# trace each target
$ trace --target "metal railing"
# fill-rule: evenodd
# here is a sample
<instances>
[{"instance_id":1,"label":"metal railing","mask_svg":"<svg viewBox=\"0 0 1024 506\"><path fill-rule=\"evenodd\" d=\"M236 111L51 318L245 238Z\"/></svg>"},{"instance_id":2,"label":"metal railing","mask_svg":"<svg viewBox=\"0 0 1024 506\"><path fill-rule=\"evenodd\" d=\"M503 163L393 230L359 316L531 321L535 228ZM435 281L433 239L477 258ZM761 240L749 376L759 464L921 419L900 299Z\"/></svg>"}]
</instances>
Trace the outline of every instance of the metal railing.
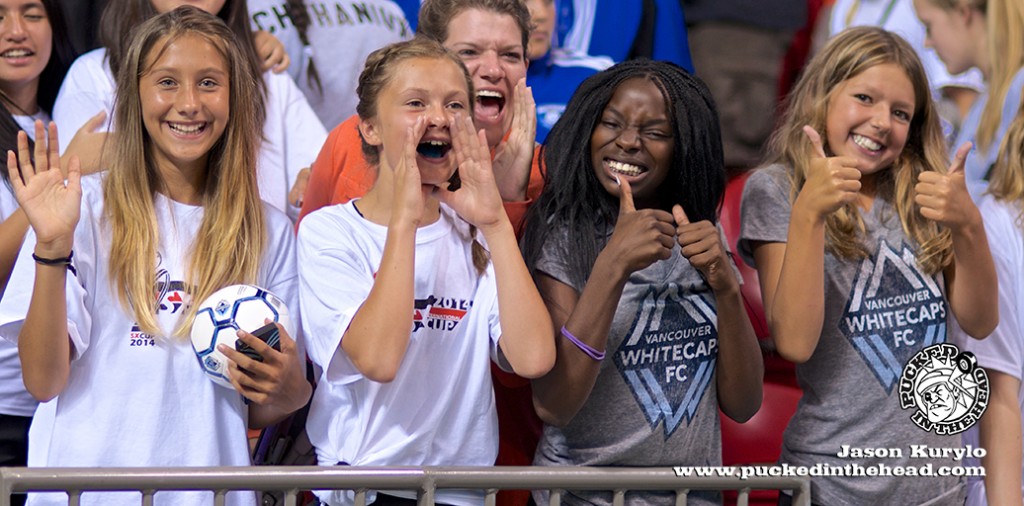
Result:
<instances>
[{"instance_id":1,"label":"metal railing","mask_svg":"<svg viewBox=\"0 0 1024 506\"><path fill-rule=\"evenodd\" d=\"M671 491L676 493L676 505L685 505L687 492L698 490L738 490L738 506L746 506L750 490L784 490L792 492L794 506L810 506L810 478L750 478L742 480L738 477L680 477L670 468L510 467L328 467L306 466L255 466L250 467L182 468L0 468L0 506L10 506L10 493L55 491L67 493L69 506L78 506L84 491L138 491L142 506L151 506L157 491L212 491L214 506L224 506L228 491L245 490L284 493L284 506L297 506L297 495L304 490L354 490L357 506L365 506L367 490L417 490L421 506L433 505L436 489L477 489L486 492L485 506L494 506L497 490L550 489L550 506L560 505L564 490L612 491L613 504L623 506L626 491Z\"/></svg>"}]
</instances>

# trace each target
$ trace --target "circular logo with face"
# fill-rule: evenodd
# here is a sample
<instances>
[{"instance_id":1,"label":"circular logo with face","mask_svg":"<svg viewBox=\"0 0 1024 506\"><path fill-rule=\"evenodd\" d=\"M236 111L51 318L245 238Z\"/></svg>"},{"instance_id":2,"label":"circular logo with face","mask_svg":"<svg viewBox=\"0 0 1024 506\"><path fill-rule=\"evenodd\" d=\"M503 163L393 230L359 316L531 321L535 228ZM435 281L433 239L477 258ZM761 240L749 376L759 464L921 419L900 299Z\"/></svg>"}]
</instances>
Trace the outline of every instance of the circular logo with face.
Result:
<instances>
[{"instance_id":1,"label":"circular logo with face","mask_svg":"<svg viewBox=\"0 0 1024 506\"><path fill-rule=\"evenodd\" d=\"M961 352L954 344L942 343L925 348L914 355L904 368L899 382L899 395L902 409L915 409L911 417L915 424L927 431L945 435L963 432L975 424L984 412L989 402L989 386L987 374L977 363L976 357L971 352Z\"/></svg>"}]
</instances>

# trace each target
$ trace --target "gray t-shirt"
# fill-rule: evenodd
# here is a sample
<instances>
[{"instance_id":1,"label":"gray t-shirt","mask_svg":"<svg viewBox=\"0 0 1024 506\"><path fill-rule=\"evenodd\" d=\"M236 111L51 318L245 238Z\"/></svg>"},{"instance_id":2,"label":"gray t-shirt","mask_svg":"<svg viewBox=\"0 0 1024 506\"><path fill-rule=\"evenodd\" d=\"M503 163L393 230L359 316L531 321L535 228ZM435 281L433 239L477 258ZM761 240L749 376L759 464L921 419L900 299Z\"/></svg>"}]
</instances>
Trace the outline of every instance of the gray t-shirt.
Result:
<instances>
[{"instance_id":1,"label":"gray t-shirt","mask_svg":"<svg viewBox=\"0 0 1024 506\"><path fill-rule=\"evenodd\" d=\"M960 448L960 436L940 436L919 428L910 420L914 410L901 410L898 383L905 364L923 347L946 341L947 308L942 275L928 276L916 265L916 244L906 236L894 207L882 199L876 199L870 211L861 213L866 229L863 240L871 256L862 260L839 259L826 251L824 263L826 303L822 335L810 360L796 366L797 381L805 393L785 432L781 463L811 467L819 463L830 466L911 466L919 468L930 463L937 473L940 467L960 466L960 462L948 459L913 458L912 445L927 445L932 448ZM812 501L832 505L895 504L963 504L963 481L954 477L858 477L816 477L812 479ZM740 254L752 265L751 242L786 242L791 210L790 181L786 170L778 164L757 171L749 178L743 194ZM901 449L902 458L839 458L844 444L853 449Z\"/></svg>"},{"instance_id":2,"label":"gray t-shirt","mask_svg":"<svg viewBox=\"0 0 1024 506\"><path fill-rule=\"evenodd\" d=\"M534 465L633 466L712 466L721 464L721 447L715 371L718 341L716 303L710 288L680 252L677 243L669 260L656 262L647 268L632 274L625 286L609 331L606 356L590 396L570 423L561 428L546 425L535 456ZM573 283L565 261L571 253L564 235L549 240L535 268L581 292L583 288ZM611 492L569 491L563 498L563 504L611 504ZM675 505L673 493L635 492L626 495L627 504ZM688 504L721 504L720 494L694 491L688 497ZM539 504L548 504L547 492L535 496Z\"/></svg>"}]
</instances>

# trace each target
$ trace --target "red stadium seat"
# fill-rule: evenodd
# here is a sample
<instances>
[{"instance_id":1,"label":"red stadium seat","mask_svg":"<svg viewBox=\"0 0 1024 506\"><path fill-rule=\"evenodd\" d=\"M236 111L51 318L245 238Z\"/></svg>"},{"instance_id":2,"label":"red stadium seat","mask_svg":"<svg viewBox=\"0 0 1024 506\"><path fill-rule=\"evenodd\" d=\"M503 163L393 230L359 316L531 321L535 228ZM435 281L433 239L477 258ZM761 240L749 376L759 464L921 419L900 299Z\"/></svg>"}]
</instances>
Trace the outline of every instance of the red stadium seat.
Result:
<instances>
[{"instance_id":1,"label":"red stadium seat","mask_svg":"<svg viewBox=\"0 0 1024 506\"><path fill-rule=\"evenodd\" d=\"M802 393L800 389L793 386L770 383L765 383L763 403L757 414L745 423L741 424L734 421L723 414L720 415L723 465L728 466L757 465L770 465L776 462L780 454L782 445L782 435L800 400ZM748 504L777 504L778 491L751 491ZM725 493L725 504L735 504L736 498L735 492Z\"/></svg>"},{"instance_id":2,"label":"red stadium seat","mask_svg":"<svg viewBox=\"0 0 1024 506\"><path fill-rule=\"evenodd\" d=\"M740 210L743 188L752 170L731 177L727 184L720 215L720 221L730 249L734 252L734 257L743 281L741 292L749 318L765 353L765 383L769 382L796 386L793 364L783 359L774 353L774 347L767 324L762 303L759 281L756 270L744 262L737 254L741 227Z\"/></svg>"}]
</instances>

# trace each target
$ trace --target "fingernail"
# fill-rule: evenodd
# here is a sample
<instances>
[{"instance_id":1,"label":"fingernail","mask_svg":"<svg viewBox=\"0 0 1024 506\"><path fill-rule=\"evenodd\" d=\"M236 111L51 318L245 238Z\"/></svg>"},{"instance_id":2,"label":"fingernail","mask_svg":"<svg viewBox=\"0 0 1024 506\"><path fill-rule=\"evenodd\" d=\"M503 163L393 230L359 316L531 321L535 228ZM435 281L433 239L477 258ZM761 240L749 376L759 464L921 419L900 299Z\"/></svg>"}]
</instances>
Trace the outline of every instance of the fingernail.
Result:
<instances>
[{"instance_id":1,"label":"fingernail","mask_svg":"<svg viewBox=\"0 0 1024 506\"><path fill-rule=\"evenodd\" d=\"M620 186L621 186L621 183L617 175L613 174L612 174L614 179L615 179L617 185Z\"/></svg>"}]
</instances>

